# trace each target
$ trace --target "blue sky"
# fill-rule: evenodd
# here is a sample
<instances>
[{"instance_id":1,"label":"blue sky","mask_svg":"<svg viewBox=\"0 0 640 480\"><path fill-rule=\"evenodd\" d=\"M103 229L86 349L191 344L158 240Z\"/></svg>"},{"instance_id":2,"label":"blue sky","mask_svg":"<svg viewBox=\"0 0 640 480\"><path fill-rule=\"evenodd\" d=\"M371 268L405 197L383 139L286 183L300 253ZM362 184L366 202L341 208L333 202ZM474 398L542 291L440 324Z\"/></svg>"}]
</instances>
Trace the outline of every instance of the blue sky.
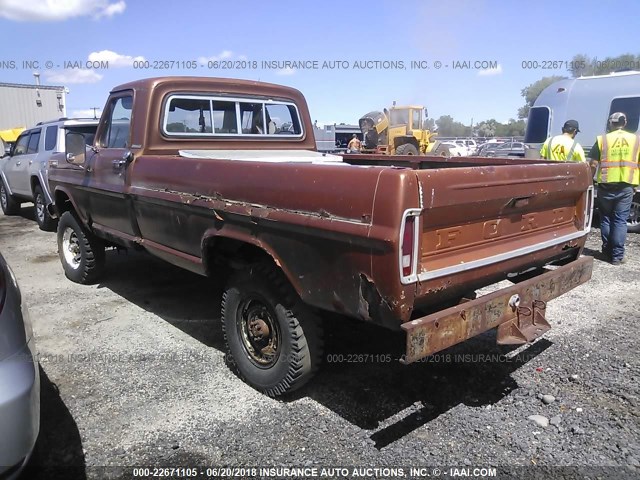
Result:
<instances>
[{"instance_id":1,"label":"blue sky","mask_svg":"<svg viewBox=\"0 0 640 480\"><path fill-rule=\"evenodd\" d=\"M293 86L305 93L313 119L320 124L339 122L356 123L360 115L396 103L426 104L431 117L448 115L466 124L492 118L502 121L517 117L517 109L525 103L519 91L544 76L567 74L566 69L523 69L522 61L569 61L578 53L600 58L628 53L640 53L640 32L633 24L640 15L640 3L635 0L566 2L539 1L455 0L447 1L411 0L354 2L348 1L249 1L183 0L179 2L130 0L0 0L0 29L4 43L0 57L0 82L34 84L33 69L23 67L23 61L38 61L42 84L68 86L67 115L88 115L92 107L102 107L111 87L140 78L167 75L194 75L253 79ZM262 68L262 61L318 61L317 70ZM109 60L109 69L64 68L65 61L85 63L89 60ZM170 69L132 68L135 59L154 62L167 60L177 62ZM375 61L403 62L405 69L386 69L370 64ZM209 69L209 61L233 61L232 69ZM345 62L346 69L322 68L324 61ZM411 69L411 60L428 63L429 69ZM474 68L477 61L495 62L496 68ZM258 69L240 68L244 62L257 62ZM179 68L187 61L195 61L197 69ZM622 33L622 37L609 37L613 29ZM443 63L440 69L435 69L435 61ZM366 62L354 69L354 62ZM614 27L627 22L626 28ZM8 68L12 60L16 68Z\"/></svg>"}]
</instances>

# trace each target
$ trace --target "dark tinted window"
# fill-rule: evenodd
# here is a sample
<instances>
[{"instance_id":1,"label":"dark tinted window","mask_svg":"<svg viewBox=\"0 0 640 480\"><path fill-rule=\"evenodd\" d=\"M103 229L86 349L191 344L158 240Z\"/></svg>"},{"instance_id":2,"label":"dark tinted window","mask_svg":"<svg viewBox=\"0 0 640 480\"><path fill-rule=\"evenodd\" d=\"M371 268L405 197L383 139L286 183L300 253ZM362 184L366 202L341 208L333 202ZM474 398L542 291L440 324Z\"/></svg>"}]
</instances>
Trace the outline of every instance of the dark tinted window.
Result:
<instances>
[{"instance_id":1,"label":"dark tinted window","mask_svg":"<svg viewBox=\"0 0 640 480\"><path fill-rule=\"evenodd\" d=\"M541 143L545 142L548 136L549 120L549 116L550 112L548 107L534 107L530 109L527 124L524 142L527 143Z\"/></svg>"},{"instance_id":2,"label":"dark tinted window","mask_svg":"<svg viewBox=\"0 0 640 480\"><path fill-rule=\"evenodd\" d=\"M617 98L612 101L609 115L616 112L623 112L627 117L627 125L624 130L634 133L638 130L640 115L640 97L633 97L631 98Z\"/></svg>"},{"instance_id":3,"label":"dark tinted window","mask_svg":"<svg viewBox=\"0 0 640 480\"><path fill-rule=\"evenodd\" d=\"M37 153L38 151L38 147L40 139L40 130L33 132L30 137L28 147L27 153L31 154L33 153Z\"/></svg>"},{"instance_id":4,"label":"dark tinted window","mask_svg":"<svg viewBox=\"0 0 640 480\"><path fill-rule=\"evenodd\" d=\"M55 126L47 126L45 134L45 151L52 151L55 147L57 142L58 126L54 125Z\"/></svg>"}]
</instances>

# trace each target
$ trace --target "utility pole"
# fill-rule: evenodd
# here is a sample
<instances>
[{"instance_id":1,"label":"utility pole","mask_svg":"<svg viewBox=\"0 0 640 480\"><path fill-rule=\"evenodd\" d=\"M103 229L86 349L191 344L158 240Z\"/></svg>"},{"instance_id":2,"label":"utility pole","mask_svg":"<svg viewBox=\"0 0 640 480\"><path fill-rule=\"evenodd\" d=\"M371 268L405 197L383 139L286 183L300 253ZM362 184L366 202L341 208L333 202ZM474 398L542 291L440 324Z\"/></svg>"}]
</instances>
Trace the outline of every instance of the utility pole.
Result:
<instances>
[{"instance_id":1,"label":"utility pole","mask_svg":"<svg viewBox=\"0 0 640 480\"><path fill-rule=\"evenodd\" d=\"M89 107L93 110L94 114L94 119L97 119L97 112L96 114L97 110L101 107Z\"/></svg>"}]
</instances>

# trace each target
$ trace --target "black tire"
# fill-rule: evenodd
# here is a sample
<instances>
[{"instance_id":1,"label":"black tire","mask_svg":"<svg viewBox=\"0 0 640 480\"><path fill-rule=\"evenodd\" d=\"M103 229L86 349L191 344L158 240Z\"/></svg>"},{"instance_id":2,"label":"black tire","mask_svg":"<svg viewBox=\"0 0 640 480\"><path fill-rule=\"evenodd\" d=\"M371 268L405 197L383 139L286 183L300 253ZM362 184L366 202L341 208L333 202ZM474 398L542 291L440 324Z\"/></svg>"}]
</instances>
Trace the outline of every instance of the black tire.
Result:
<instances>
[{"instance_id":1,"label":"black tire","mask_svg":"<svg viewBox=\"0 0 640 480\"><path fill-rule=\"evenodd\" d=\"M395 153L398 155L419 155L419 151L418 150L413 144L408 143L398 146Z\"/></svg>"},{"instance_id":2,"label":"black tire","mask_svg":"<svg viewBox=\"0 0 640 480\"><path fill-rule=\"evenodd\" d=\"M228 354L227 363L243 380L254 388L272 397L280 396L298 389L311 379L319 367L322 353L322 328L319 320L301 301L282 273L271 264L262 264L235 272L229 280L222 299L222 326Z\"/></svg>"},{"instance_id":3,"label":"black tire","mask_svg":"<svg viewBox=\"0 0 640 480\"><path fill-rule=\"evenodd\" d=\"M628 232L635 233L640 233L640 193L636 193L634 197L632 202L631 209L629 217L627 221L627 226Z\"/></svg>"},{"instance_id":4,"label":"black tire","mask_svg":"<svg viewBox=\"0 0 640 480\"><path fill-rule=\"evenodd\" d=\"M34 204L34 211L35 217L40 229L44 231L56 231L57 220L50 215L48 211L44 194L40 185L36 185L33 192Z\"/></svg>"},{"instance_id":5,"label":"black tire","mask_svg":"<svg viewBox=\"0 0 640 480\"><path fill-rule=\"evenodd\" d=\"M103 242L85 229L71 212L67 211L60 218L57 231L58 252L65 274L71 281L82 284L88 284L95 283L103 273L105 261L105 247Z\"/></svg>"},{"instance_id":6,"label":"black tire","mask_svg":"<svg viewBox=\"0 0 640 480\"><path fill-rule=\"evenodd\" d=\"M17 201L13 196L9 194L3 180L0 179L0 207L5 215L16 215L20 213L21 202Z\"/></svg>"}]
</instances>

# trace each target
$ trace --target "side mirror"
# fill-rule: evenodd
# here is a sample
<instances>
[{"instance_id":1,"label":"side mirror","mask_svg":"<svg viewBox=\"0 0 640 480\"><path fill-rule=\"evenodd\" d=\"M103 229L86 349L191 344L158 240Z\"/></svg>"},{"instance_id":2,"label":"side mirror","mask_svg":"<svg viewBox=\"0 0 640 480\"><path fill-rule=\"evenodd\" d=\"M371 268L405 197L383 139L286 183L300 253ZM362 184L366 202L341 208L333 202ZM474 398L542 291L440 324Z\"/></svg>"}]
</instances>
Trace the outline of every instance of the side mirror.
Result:
<instances>
[{"instance_id":1,"label":"side mirror","mask_svg":"<svg viewBox=\"0 0 640 480\"><path fill-rule=\"evenodd\" d=\"M86 158L86 149L85 138L83 134L75 132L68 132L65 137L65 141L66 145L65 150L65 158L68 163L76 165L84 165Z\"/></svg>"}]
</instances>

